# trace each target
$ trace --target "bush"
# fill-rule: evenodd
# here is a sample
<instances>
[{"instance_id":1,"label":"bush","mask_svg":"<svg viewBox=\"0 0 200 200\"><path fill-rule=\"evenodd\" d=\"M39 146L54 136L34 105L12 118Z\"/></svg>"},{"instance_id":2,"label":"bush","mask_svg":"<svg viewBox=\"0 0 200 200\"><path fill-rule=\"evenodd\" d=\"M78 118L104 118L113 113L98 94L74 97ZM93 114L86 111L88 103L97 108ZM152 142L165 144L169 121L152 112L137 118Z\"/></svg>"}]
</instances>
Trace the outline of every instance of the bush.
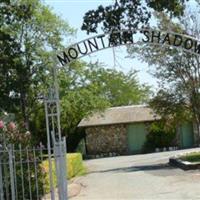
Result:
<instances>
[{"instance_id":1,"label":"bush","mask_svg":"<svg viewBox=\"0 0 200 200\"><path fill-rule=\"evenodd\" d=\"M31 192L33 200L37 198L37 192L41 195L43 195L42 187L42 183L43 175L40 167L38 167L36 173L34 162L34 157L39 157L40 152L36 151L34 155L33 150L29 145L31 142L31 136L30 132L26 130L22 124L14 122L15 116L12 114L7 114L6 112L2 114L0 112L0 147L1 145L0 152L0 164L2 168L2 176L4 181L3 184L3 192L6 196L6 200L11 198L11 190L7 188L11 188L11 182L10 180L13 176L17 184L16 187L16 194L19 199L26 199L30 198L28 193ZM11 172L10 165L10 157L14 164L14 170ZM37 184L38 184L38 192L37 190L35 184L35 178L37 172L38 181ZM21 146L21 151L19 148L19 143ZM28 157L26 156L28 152ZM21 175L23 171L23 176ZM30 187L29 185L30 182Z\"/></svg>"},{"instance_id":2,"label":"bush","mask_svg":"<svg viewBox=\"0 0 200 200\"><path fill-rule=\"evenodd\" d=\"M161 148L173 146L174 141L176 134L176 129L173 127L165 126L167 125L163 122L153 122L149 128L149 132L146 138L146 141L143 148L144 152L151 152L155 151L155 148Z\"/></svg>"},{"instance_id":3,"label":"bush","mask_svg":"<svg viewBox=\"0 0 200 200\"><path fill-rule=\"evenodd\" d=\"M83 138L79 143L76 149L76 152L80 153L83 155L83 159L86 155L86 148L85 141Z\"/></svg>"},{"instance_id":4,"label":"bush","mask_svg":"<svg viewBox=\"0 0 200 200\"><path fill-rule=\"evenodd\" d=\"M82 175L86 173L86 169L83 164L82 157L83 156L79 153L69 153L71 154L67 154L67 178L70 179L76 176L78 176ZM47 194L50 190L49 175L49 164L48 160L44 160L42 164L42 167L45 173L44 184L45 191ZM52 162L52 170L54 186L56 186L57 185L56 174L55 162Z\"/></svg>"},{"instance_id":5,"label":"bush","mask_svg":"<svg viewBox=\"0 0 200 200\"><path fill-rule=\"evenodd\" d=\"M4 119L3 121L0 117L0 145L1 143L4 147L5 149L5 145L12 144L19 144L19 143L23 145L23 146L27 146L30 142L31 136L30 132L24 129L21 125L14 122L10 120L10 122L7 118L7 120Z\"/></svg>"},{"instance_id":6,"label":"bush","mask_svg":"<svg viewBox=\"0 0 200 200\"><path fill-rule=\"evenodd\" d=\"M181 160L192 162L200 162L200 152L191 152L193 153L188 153L180 157Z\"/></svg>"},{"instance_id":7,"label":"bush","mask_svg":"<svg viewBox=\"0 0 200 200\"><path fill-rule=\"evenodd\" d=\"M71 153L67 155L67 162L68 176L67 174L68 179L71 179L73 177L85 174L86 170L84 166L83 167L82 155L79 153Z\"/></svg>"}]
</instances>

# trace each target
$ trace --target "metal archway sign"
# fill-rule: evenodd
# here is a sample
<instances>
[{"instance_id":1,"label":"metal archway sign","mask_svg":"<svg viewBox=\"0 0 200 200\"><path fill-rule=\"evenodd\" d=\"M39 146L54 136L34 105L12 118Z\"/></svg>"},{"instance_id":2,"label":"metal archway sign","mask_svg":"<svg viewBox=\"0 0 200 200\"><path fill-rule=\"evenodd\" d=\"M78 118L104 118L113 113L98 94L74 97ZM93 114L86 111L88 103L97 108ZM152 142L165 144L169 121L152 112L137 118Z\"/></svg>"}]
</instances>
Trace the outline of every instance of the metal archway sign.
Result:
<instances>
[{"instance_id":1,"label":"metal archway sign","mask_svg":"<svg viewBox=\"0 0 200 200\"><path fill-rule=\"evenodd\" d=\"M57 55L58 60L62 66L66 65L80 58L85 56L107 48L115 47L123 45L133 45L139 42L171 47L181 49L190 53L200 56L200 41L188 35L173 32L161 31L149 29L140 29L134 30L128 29L130 30L122 30L99 35L83 40L68 47ZM62 158L58 164L56 169L59 176L58 188L59 194L59 199L67 199L67 178L66 174L62 171L66 165L66 161L65 156L66 150L65 143L66 145L65 139L61 138L60 115L60 103L59 98L58 85L56 75L56 65L54 65L53 75L54 77L54 82L52 86L49 90L49 92L45 100L45 113L46 119L47 137L49 165L51 199L55 199L55 187L53 183L52 170L52 160L51 145L53 144L55 149L61 154L57 157Z\"/></svg>"},{"instance_id":2,"label":"metal archway sign","mask_svg":"<svg viewBox=\"0 0 200 200\"><path fill-rule=\"evenodd\" d=\"M101 50L113 47L124 45L132 45L138 42L153 44L170 47L182 49L192 54L200 56L200 42L195 38L191 36L174 32L161 31L157 30L149 29L129 29L127 30L123 30L111 32L106 34L102 34L88 38L72 45L68 47L63 51L59 54L57 56L59 63L63 66L69 63L87 55L94 53Z\"/></svg>"}]
</instances>

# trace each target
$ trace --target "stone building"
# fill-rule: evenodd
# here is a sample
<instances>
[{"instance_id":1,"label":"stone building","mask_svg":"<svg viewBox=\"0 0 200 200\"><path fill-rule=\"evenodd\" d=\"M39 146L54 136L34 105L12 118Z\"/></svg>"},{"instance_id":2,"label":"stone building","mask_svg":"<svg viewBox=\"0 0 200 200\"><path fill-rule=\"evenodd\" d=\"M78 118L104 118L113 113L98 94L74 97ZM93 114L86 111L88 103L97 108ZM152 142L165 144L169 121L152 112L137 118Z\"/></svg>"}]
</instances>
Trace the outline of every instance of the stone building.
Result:
<instances>
[{"instance_id":1,"label":"stone building","mask_svg":"<svg viewBox=\"0 0 200 200\"><path fill-rule=\"evenodd\" d=\"M160 120L160 117L154 113L152 109L147 106L141 105L134 106L130 106L114 107L106 109L103 113L95 113L89 117L84 119L80 122L78 126L85 128L86 136L86 147L88 155L105 154L114 153L122 155L125 154L129 154L140 153L145 142L148 131L148 127L152 122L156 120ZM185 148L193 146L193 130L191 124L184 124L179 130L179 139L180 147Z\"/></svg>"}]
</instances>

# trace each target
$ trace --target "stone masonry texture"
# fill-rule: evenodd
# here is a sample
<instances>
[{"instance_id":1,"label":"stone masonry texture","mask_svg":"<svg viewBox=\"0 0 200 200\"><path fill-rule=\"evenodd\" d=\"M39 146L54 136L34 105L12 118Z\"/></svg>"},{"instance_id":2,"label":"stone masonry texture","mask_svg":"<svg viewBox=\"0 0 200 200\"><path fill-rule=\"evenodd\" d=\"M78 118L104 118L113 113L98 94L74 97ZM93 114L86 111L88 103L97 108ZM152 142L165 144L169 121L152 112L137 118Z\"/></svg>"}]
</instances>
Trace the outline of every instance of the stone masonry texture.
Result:
<instances>
[{"instance_id":1,"label":"stone masonry texture","mask_svg":"<svg viewBox=\"0 0 200 200\"><path fill-rule=\"evenodd\" d=\"M115 125L99 126L90 127L86 128L86 141L87 151L88 155L93 155L100 154L104 153L105 154L114 153L121 154L119 155L127 154L128 150L127 139L127 134L126 125L122 124L117 125L116 123Z\"/></svg>"}]
</instances>

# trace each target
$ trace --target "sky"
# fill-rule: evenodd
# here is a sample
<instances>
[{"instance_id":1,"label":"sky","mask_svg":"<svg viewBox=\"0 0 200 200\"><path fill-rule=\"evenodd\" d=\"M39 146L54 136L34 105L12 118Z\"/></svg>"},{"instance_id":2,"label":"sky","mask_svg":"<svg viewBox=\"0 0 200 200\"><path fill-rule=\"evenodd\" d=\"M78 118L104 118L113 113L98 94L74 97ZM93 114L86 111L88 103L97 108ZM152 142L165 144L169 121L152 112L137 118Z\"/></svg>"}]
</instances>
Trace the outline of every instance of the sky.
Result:
<instances>
[{"instance_id":1,"label":"sky","mask_svg":"<svg viewBox=\"0 0 200 200\"><path fill-rule=\"evenodd\" d=\"M150 68L147 63L142 63L136 59L130 59L126 58L127 54L126 53L126 48L124 47L112 48L101 51L90 55L83 58L85 61L92 62L98 61L103 63L109 68L114 68L118 70L124 71L126 73L132 69L138 71L138 79L140 83L145 84L143 83L150 85L155 92L157 86L157 82L155 78L151 76L148 72ZM68 22L71 27L77 29L77 33L74 39L74 43L75 43L93 36L93 34L87 35L85 31L81 31L81 27L84 15L88 10L95 9L100 5L108 5L114 1L112 0L57 0L43 0L44 3L52 8L55 13ZM116 62L114 62L114 55L115 53Z\"/></svg>"}]
</instances>

